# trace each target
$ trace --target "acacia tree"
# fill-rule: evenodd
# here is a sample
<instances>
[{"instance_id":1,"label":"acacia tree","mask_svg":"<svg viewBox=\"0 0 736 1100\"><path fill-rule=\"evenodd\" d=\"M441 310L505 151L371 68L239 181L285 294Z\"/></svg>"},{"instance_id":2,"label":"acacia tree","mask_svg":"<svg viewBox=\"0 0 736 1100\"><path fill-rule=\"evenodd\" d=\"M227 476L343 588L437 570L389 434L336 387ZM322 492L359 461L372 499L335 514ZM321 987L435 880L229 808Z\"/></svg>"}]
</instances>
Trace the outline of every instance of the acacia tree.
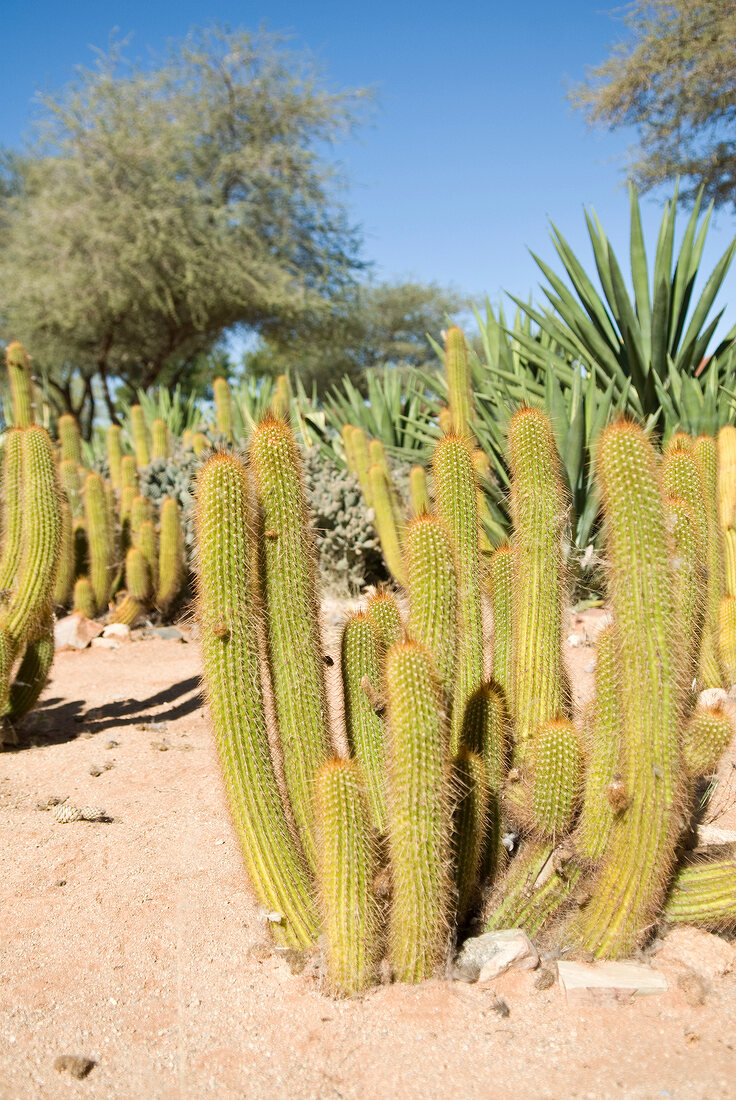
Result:
<instances>
[{"instance_id":1,"label":"acacia tree","mask_svg":"<svg viewBox=\"0 0 736 1100\"><path fill-rule=\"evenodd\" d=\"M593 123L615 128L632 125L638 128L640 141L633 153L631 176L644 191L678 176L692 185L681 189L680 197L692 201L701 187L715 205L736 204L736 4L731 0L636 0L623 16L631 34L614 48L606 62L589 70L586 82L572 91L571 100Z\"/></svg>"},{"instance_id":2,"label":"acacia tree","mask_svg":"<svg viewBox=\"0 0 736 1100\"><path fill-rule=\"evenodd\" d=\"M26 343L45 372L57 404L78 414L94 402L93 380L98 378L110 416L115 417L114 387L121 383L128 392L158 384L176 384L196 357L212 348L225 330L241 324L256 330L320 313L360 267L357 237L337 196L337 180L323 150L355 123L362 92L332 92L325 88L308 59L291 53L272 35L208 30L194 32L154 70L128 66L116 47L55 97L42 97L39 139L27 155L13 161L13 185L0 189L0 280L3 335Z\"/></svg>"}]
</instances>

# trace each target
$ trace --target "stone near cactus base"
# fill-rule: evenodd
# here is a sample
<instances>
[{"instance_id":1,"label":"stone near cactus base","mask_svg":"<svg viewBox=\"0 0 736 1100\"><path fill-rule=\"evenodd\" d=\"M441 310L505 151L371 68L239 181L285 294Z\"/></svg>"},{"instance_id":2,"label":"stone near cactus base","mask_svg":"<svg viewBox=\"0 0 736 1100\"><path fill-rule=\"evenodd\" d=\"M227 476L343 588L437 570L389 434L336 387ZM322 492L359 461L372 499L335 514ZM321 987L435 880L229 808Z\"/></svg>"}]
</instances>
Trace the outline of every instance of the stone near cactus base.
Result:
<instances>
[{"instance_id":1,"label":"stone near cactus base","mask_svg":"<svg viewBox=\"0 0 736 1100\"><path fill-rule=\"evenodd\" d=\"M719 936L691 927L683 926L674 928L664 938L662 946L655 956L654 966L663 966L671 963L693 971L711 980L736 971L736 947Z\"/></svg>"},{"instance_id":2,"label":"stone near cactus base","mask_svg":"<svg viewBox=\"0 0 736 1100\"><path fill-rule=\"evenodd\" d=\"M470 982L484 982L492 980L513 967L517 969L534 969L539 963L539 957L533 945L524 932L519 929L511 929L491 932L466 940L456 960L454 977L459 980Z\"/></svg>"},{"instance_id":3,"label":"stone near cactus base","mask_svg":"<svg viewBox=\"0 0 736 1100\"><path fill-rule=\"evenodd\" d=\"M106 625L101 635L105 639L111 638L121 643L131 642L131 631L128 625L121 623L113 623Z\"/></svg>"},{"instance_id":4,"label":"stone near cactus base","mask_svg":"<svg viewBox=\"0 0 736 1100\"><path fill-rule=\"evenodd\" d=\"M155 636L164 640L175 640L183 642L187 641L182 633L176 627L170 626L154 628L154 634Z\"/></svg>"},{"instance_id":5,"label":"stone near cactus base","mask_svg":"<svg viewBox=\"0 0 736 1100\"><path fill-rule=\"evenodd\" d=\"M103 626L94 620L89 619L80 612L76 612L64 617L56 622L54 626L55 649L75 649L80 650L89 646L93 638L97 638L103 631Z\"/></svg>"},{"instance_id":6,"label":"stone near cactus base","mask_svg":"<svg viewBox=\"0 0 736 1100\"><path fill-rule=\"evenodd\" d=\"M93 648L115 650L120 648L121 643L117 638L111 637L97 637L92 639L91 646Z\"/></svg>"},{"instance_id":7,"label":"stone near cactus base","mask_svg":"<svg viewBox=\"0 0 736 1100\"><path fill-rule=\"evenodd\" d=\"M569 1003L594 1003L610 1000L629 1001L632 997L666 992L668 987L665 977L645 965L629 962L603 962L588 964L569 961L561 961L557 963L559 980Z\"/></svg>"}]
</instances>

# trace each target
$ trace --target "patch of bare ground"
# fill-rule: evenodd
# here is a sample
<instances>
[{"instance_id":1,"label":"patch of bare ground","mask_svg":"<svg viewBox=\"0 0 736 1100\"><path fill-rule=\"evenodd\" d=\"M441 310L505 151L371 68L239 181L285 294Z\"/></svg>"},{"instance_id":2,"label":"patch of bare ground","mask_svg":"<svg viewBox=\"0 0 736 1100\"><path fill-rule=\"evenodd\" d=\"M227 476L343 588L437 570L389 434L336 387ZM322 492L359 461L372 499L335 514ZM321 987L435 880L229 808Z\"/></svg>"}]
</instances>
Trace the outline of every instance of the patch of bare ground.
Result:
<instances>
[{"instance_id":1,"label":"patch of bare ground","mask_svg":"<svg viewBox=\"0 0 736 1100\"><path fill-rule=\"evenodd\" d=\"M360 999L337 1002L326 995L311 965L297 976L270 945L266 925L247 884L222 787L216 754L199 688L200 660L197 645L150 639L120 648L58 653L41 705L27 725L32 744L0 753L0 1099L17 1100L79 1096L95 1100L342 1098L482 1098L733 1097L736 1056L736 976L703 961L702 981L693 982L699 958L663 952L661 966L669 981L669 992L625 1003L567 1004L558 983L538 982L539 972L511 972L485 986L449 982L380 987ZM111 820L57 823L52 812L36 808L54 798L104 809ZM579 686L595 652L584 645L570 648ZM94 1062L79 1077L74 1058Z\"/></svg>"}]
</instances>

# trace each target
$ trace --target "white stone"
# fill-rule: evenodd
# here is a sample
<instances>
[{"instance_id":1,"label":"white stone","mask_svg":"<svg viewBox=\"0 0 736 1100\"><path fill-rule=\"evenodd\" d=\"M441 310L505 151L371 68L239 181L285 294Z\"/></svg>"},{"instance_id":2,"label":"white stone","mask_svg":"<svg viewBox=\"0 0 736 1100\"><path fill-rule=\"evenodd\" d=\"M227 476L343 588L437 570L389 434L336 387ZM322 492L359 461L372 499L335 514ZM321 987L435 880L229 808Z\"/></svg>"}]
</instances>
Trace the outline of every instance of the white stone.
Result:
<instances>
[{"instance_id":1,"label":"white stone","mask_svg":"<svg viewBox=\"0 0 736 1100\"><path fill-rule=\"evenodd\" d=\"M485 982L492 980L513 967L517 969L534 969L539 963L539 957L532 943L521 929L510 929L487 933L466 940L456 960L456 974L461 980Z\"/></svg>"},{"instance_id":2,"label":"white stone","mask_svg":"<svg viewBox=\"0 0 736 1100\"><path fill-rule=\"evenodd\" d=\"M94 648L98 648L116 650L120 648L121 643L115 637L103 637L105 636L92 639L91 646Z\"/></svg>"},{"instance_id":3,"label":"white stone","mask_svg":"<svg viewBox=\"0 0 736 1100\"><path fill-rule=\"evenodd\" d=\"M102 625L85 617L81 612L76 612L57 621L54 626L55 648L60 649L64 648L83 649L90 645L92 639L98 637L103 631Z\"/></svg>"},{"instance_id":4,"label":"white stone","mask_svg":"<svg viewBox=\"0 0 736 1100\"><path fill-rule=\"evenodd\" d=\"M654 994L666 992L668 987L665 977L645 965L629 962L603 962L588 964L569 961L559 961L557 965L559 980L568 1001L580 1001L595 1002L603 1000L627 1000L636 995Z\"/></svg>"},{"instance_id":5,"label":"white stone","mask_svg":"<svg viewBox=\"0 0 736 1100\"><path fill-rule=\"evenodd\" d=\"M101 636L104 638L114 638L121 642L130 641L131 635L131 631L128 625L121 623L113 623L106 625Z\"/></svg>"},{"instance_id":6,"label":"white stone","mask_svg":"<svg viewBox=\"0 0 736 1100\"><path fill-rule=\"evenodd\" d=\"M656 966L672 963L693 971L711 980L733 972L736 968L736 947L719 936L688 926L674 927L666 936L660 949L655 956L654 962Z\"/></svg>"}]
</instances>

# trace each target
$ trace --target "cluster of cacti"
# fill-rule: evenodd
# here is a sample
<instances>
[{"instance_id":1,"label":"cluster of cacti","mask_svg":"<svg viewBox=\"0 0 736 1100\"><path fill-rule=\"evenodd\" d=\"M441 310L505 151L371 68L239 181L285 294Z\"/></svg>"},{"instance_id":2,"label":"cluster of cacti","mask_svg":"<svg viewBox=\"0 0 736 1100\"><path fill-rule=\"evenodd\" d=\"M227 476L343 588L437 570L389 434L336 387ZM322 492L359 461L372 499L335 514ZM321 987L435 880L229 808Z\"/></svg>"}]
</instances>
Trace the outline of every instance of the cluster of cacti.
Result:
<instances>
[{"instance_id":1,"label":"cluster of cacti","mask_svg":"<svg viewBox=\"0 0 736 1100\"><path fill-rule=\"evenodd\" d=\"M205 462L197 486L198 585L206 680L226 781L254 887L266 905L281 914L275 930L283 942L306 946L325 934L328 972L334 990L350 994L374 982L384 957L397 980L420 981L443 968L458 930L517 926L554 939L559 947L606 957L624 956L640 945L659 919L691 920L710 928L736 924L732 890L736 861L688 865L681 852L696 808L697 779L713 770L732 732L731 720L720 706L698 706L697 693L728 663L726 637L736 624L721 613L720 635L712 614L721 543L713 529L716 448L704 439L671 447L663 466L644 432L628 420L615 423L600 435L596 474L602 501L611 623L600 639L595 700L579 723L573 722L562 644L567 579L565 549L569 502L549 421L543 413L525 407L512 418L509 433L513 538L487 559L480 553L475 447L462 410L435 448L431 495L417 477L416 514L408 523L397 517L378 454L355 429L345 429L342 440L365 493L392 517L394 576L403 578L409 601L408 616L389 592L379 592L345 623L340 660L349 758L335 751L342 740L327 727L314 558L298 450L286 422L271 416L254 430L247 460L220 452ZM272 684L285 781L280 792L265 730L262 675ZM492 655L482 645L481 591L485 586L494 618ZM515 834L518 850L510 861L500 838ZM703 658L710 629L713 661Z\"/></svg>"},{"instance_id":2,"label":"cluster of cacti","mask_svg":"<svg viewBox=\"0 0 736 1100\"><path fill-rule=\"evenodd\" d=\"M2 547L0 551L0 717L12 722L20 719L34 706L44 686L54 656L53 599L62 541L62 499L51 440L43 428L33 424L33 388L28 357L20 344L11 342L6 352L13 404L14 427L6 436L2 478Z\"/></svg>"}]
</instances>

